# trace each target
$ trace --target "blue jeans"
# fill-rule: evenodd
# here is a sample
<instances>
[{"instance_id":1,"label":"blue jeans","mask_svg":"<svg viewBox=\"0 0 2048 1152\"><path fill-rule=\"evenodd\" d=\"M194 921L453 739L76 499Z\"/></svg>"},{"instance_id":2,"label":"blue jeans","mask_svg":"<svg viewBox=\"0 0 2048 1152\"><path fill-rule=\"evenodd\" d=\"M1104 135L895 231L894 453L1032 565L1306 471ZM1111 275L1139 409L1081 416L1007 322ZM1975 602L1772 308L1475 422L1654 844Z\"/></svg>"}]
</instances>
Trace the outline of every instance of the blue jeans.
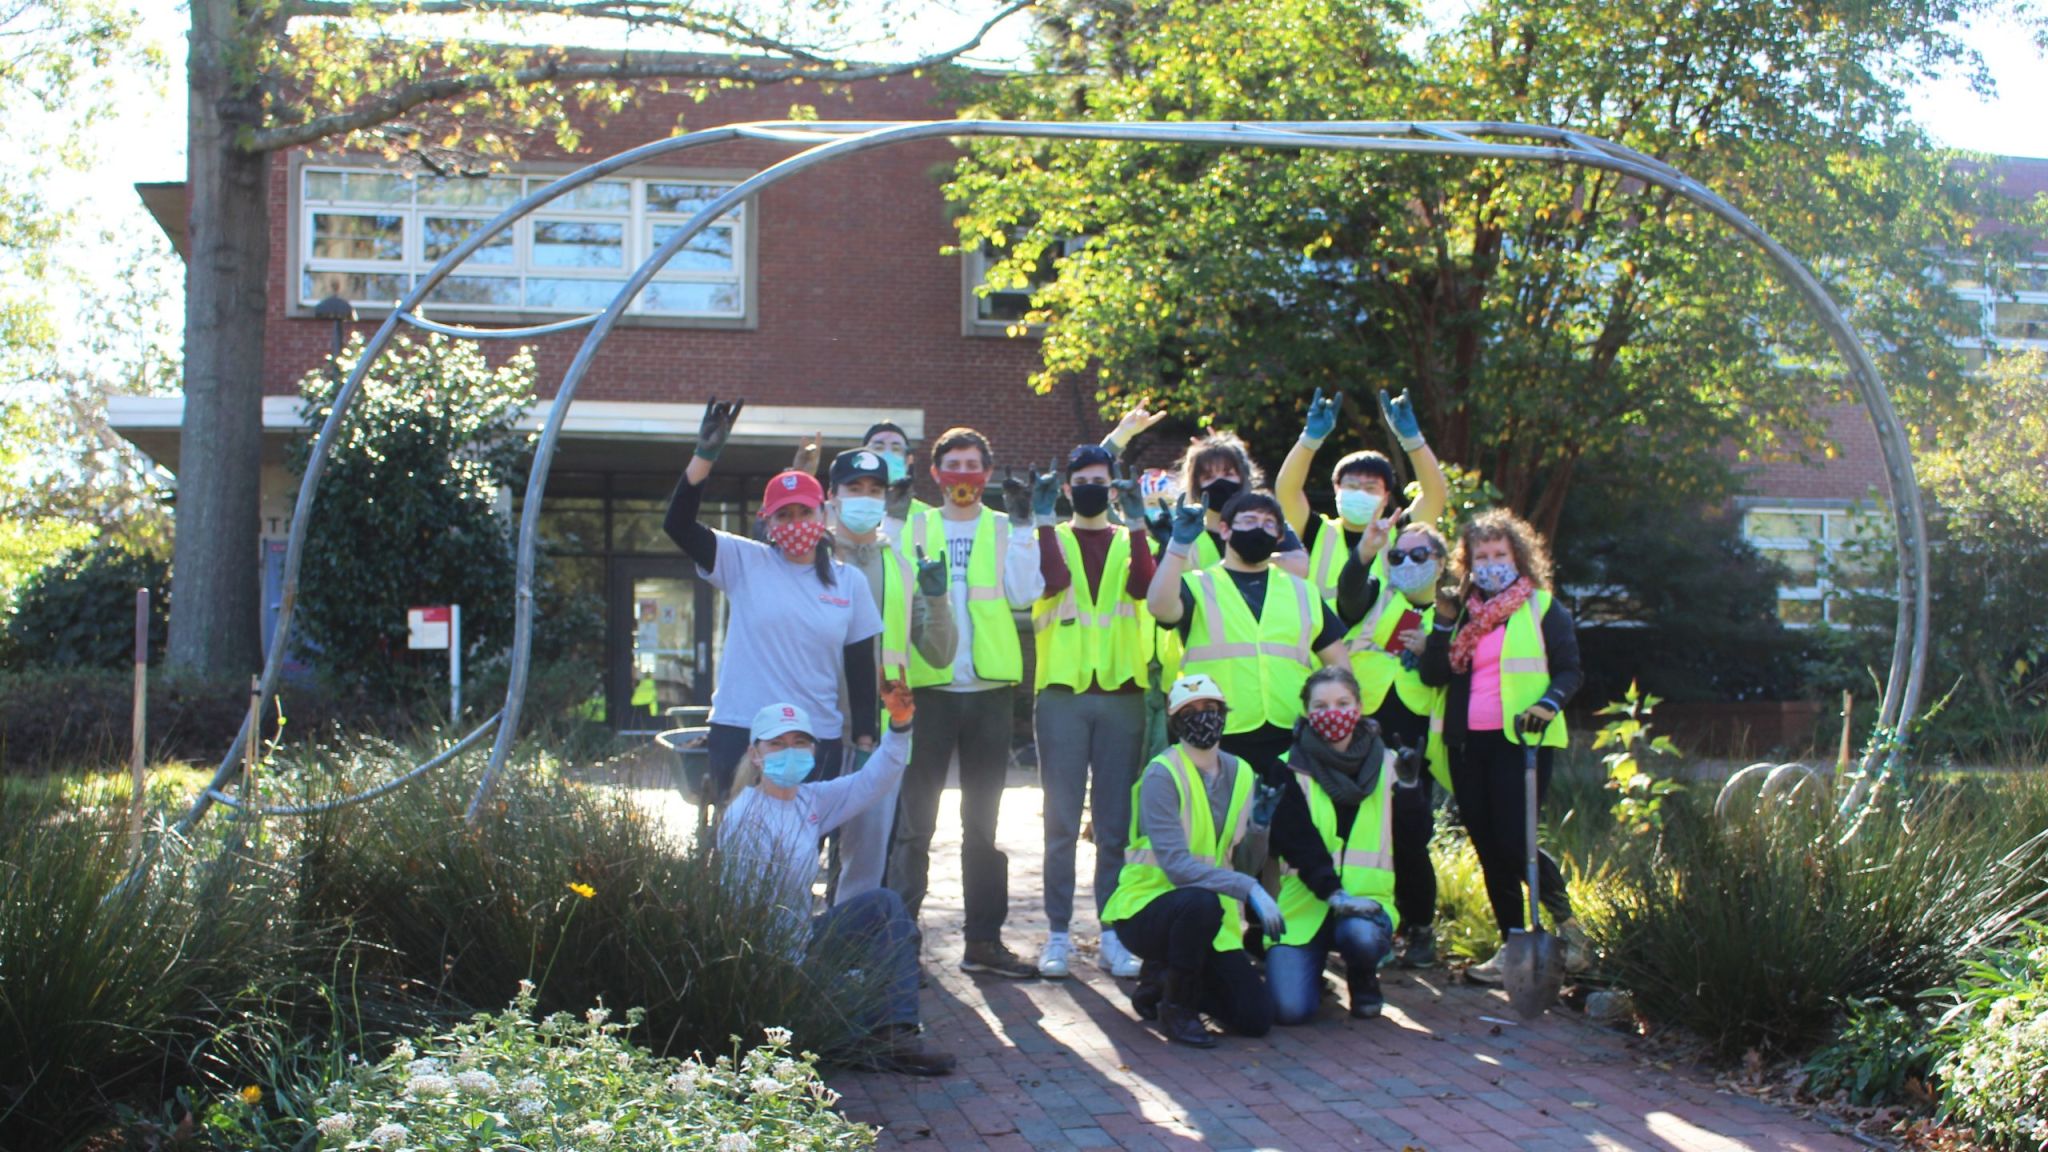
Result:
<instances>
[{"instance_id":1,"label":"blue jeans","mask_svg":"<svg viewBox=\"0 0 2048 1152\"><path fill-rule=\"evenodd\" d=\"M844 900L815 918L812 923L812 952L828 947L841 952L833 962L851 967L871 965L882 973L884 994L881 1004L866 1014L863 1022L872 1028L887 1024L918 1024L919 936L914 923L907 915L901 899L892 889L876 888Z\"/></svg>"},{"instance_id":2,"label":"blue jeans","mask_svg":"<svg viewBox=\"0 0 2048 1152\"><path fill-rule=\"evenodd\" d=\"M1353 978L1373 973L1393 944L1391 919L1383 912L1371 917L1340 917L1330 913L1315 937L1305 945L1269 945L1266 956L1267 984L1274 1003L1276 1023L1294 1025L1308 1021L1316 1014L1321 998L1323 970L1328 953L1334 947L1344 958L1348 974Z\"/></svg>"}]
</instances>

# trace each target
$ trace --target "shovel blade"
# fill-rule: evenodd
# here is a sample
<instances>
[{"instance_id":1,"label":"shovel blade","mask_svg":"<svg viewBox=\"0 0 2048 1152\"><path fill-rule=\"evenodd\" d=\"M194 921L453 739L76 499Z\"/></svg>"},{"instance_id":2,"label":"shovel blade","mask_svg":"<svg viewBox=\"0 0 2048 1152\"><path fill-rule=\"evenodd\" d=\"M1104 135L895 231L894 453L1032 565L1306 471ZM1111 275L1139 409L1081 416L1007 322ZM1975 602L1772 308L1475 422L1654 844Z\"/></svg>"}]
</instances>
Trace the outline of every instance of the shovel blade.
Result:
<instances>
[{"instance_id":1,"label":"shovel blade","mask_svg":"<svg viewBox=\"0 0 2048 1152\"><path fill-rule=\"evenodd\" d=\"M1511 929L1502 954L1503 985L1514 1008L1524 1018L1532 1019L1540 1015L1557 1000L1563 977L1562 948L1558 938L1541 930Z\"/></svg>"}]
</instances>

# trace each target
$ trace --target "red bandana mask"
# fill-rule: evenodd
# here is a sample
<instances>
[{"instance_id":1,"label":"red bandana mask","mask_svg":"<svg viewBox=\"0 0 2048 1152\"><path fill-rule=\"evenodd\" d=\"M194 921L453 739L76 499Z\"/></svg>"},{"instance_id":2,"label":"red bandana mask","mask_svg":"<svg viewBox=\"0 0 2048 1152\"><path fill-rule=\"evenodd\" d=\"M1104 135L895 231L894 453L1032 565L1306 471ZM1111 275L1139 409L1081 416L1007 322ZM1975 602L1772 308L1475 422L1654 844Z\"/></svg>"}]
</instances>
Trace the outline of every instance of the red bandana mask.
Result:
<instances>
[{"instance_id":1,"label":"red bandana mask","mask_svg":"<svg viewBox=\"0 0 2048 1152\"><path fill-rule=\"evenodd\" d=\"M1307 718L1312 728L1324 742L1333 745L1341 743L1352 734L1360 719L1360 713L1353 709L1330 708L1308 713Z\"/></svg>"},{"instance_id":2,"label":"red bandana mask","mask_svg":"<svg viewBox=\"0 0 2048 1152\"><path fill-rule=\"evenodd\" d=\"M821 520L813 519L780 523L771 527L769 534L771 539L787 556L800 557L813 550L824 536L825 526Z\"/></svg>"}]
</instances>

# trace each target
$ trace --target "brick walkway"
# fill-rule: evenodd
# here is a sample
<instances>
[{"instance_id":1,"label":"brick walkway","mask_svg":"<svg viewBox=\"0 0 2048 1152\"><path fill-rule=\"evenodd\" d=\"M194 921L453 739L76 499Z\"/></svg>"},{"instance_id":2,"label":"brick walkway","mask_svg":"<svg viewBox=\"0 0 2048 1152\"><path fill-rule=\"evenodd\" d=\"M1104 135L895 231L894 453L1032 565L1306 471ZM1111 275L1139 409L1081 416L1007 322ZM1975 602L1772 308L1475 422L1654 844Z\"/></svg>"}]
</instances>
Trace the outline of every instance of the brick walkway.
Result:
<instances>
[{"instance_id":1,"label":"brick walkway","mask_svg":"<svg viewBox=\"0 0 2048 1152\"><path fill-rule=\"evenodd\" d=\"M1500 992L1449 983L1443 971L1386 974L1387 1015L1376 1021L1351 1021L1333 997L1319 1020L1254 1041L1226 1036L1209 1052L1172 1046L1131 1014L1123 988L1094 966L1090 846L1082 844L1076 939L1086 950L1066 982L972 978L960 972L957 792L948 792L932 869L934 891L925 908L927 988L922 1004L932 1040L961 1058L957 1075L935 1080L851 1072L833 1077L847 1115L882 1127L881 1147L924 1149L1424 1149L1434 1152L1523 1149L1847 1150L1859 1145L1814 1122L1714 1088L1704 1075L1657 1065L1631 1050L1626 1038L1560 1009L1531 1024L1519 1023ZM1000 842L1011 858L1010 946L1033 958L1045 932L1039 881L1039 793L1020 779L1005 796Z\"/></svg>"}]
</instances>

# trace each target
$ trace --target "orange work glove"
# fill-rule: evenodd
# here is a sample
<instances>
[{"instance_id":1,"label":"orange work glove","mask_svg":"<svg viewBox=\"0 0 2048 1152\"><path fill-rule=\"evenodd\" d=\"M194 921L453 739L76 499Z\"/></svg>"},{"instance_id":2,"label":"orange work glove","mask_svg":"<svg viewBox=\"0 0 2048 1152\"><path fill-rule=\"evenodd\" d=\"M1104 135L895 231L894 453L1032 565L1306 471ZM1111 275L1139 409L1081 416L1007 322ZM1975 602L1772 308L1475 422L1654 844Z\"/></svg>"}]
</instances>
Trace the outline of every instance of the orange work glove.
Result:
<instances>
[{"instance_id":1,"label":"orange work glove","mask_svg":"<svg viewBox=\"0 0 2048 1152\"><path fill-rule=\"evenodd\" d=\"M882 682L881 699L888 713L891 727L901 729L909 727L914 717L915 707L913 693L906 681L891 681L885 677Z\"/></svg>"}]
</instances>

